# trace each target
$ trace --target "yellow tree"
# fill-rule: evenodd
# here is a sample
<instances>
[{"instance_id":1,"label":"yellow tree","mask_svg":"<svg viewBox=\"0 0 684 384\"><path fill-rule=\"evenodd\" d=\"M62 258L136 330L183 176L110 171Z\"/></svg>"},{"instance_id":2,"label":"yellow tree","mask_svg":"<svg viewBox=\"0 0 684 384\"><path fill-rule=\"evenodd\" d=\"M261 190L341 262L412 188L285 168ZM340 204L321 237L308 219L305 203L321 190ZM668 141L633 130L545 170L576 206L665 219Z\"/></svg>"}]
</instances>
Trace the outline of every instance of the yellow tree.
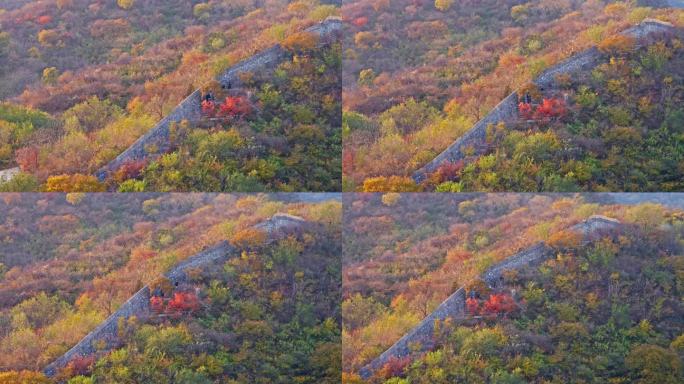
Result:
<instances>
[{"instance_id":1,"label":"yellow tree","mask_svg":"<svg viewBox=\"0 0 684 384\"><path fill-rule=\"evenodd\" d=\"M445 11L449 10L450 8L453 4L454 0L435 0L435 7L439 10L444 12Z\"/></svg>"},{"instance_id":2,"label":"yellow tree","mask_svg":"<svg viewBox=\"0 0 684 384\"><path fill-rule=\"evenodd\" d=\"M117 0L117 4L120 8L125 9L129 9L135 4L135 0Z\"/></svg>"}]
</instances>

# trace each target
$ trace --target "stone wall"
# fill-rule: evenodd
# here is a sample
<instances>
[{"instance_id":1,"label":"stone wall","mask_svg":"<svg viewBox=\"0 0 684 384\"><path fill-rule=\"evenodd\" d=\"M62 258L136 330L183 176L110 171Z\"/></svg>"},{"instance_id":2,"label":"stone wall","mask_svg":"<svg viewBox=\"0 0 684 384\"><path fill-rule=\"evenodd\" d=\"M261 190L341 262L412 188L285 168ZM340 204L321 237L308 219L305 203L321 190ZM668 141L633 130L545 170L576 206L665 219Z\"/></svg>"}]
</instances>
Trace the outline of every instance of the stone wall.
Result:
<instances>
[{"instance_id":1,"label":"stone wall","mask_svg":"<svg viewBox=\"0 0 684 384\"><path fill-rule=\"evenodd\" d=\"M424 319L415 327L379 356L364 367L359 372L360 376L366 380L393 358L401 358L412 354L412 347L417 346L421 352L434 348L433 340L435 321L443 321L448 318L457 321L465 316L466 312L465 304L466 296L465 288L461 287L448 298L438 306L436 310ZM540 242L514 255L491 267L481 275L482 280L491 288L499 285L505 271L518 270L530 266L537 265L553 255L552 249L544 243ZM613 230L620 227L619 221L603 216L593 216L586 220L569 228L569 230L581 233L586 241L608 230Z\"/></svg>"},{"instance_id":2,"label":"stone wall","mask_svg":"<svg viewBox=\"0 0 684 384\"><path fill-rule=\"evenodd\" d=\"M483 154L487 148L486 131L488 126L502 122L507 122L515 119L519 116L517 108L518 102L517 92L513 92L498 105L487 115L434 159L420 169L413 173L412 177L417 184L425 180L428 174L436 171L443 162L455 162L466 158L464 150L468 148L472 149L474 154ZM577 72L593 68L600 62L601 54L595 46L573 56L549 68L540 74L533 82L541 88L553 86L557 75ZM651 34L672 32L675 28L669 23L651 19L647 19L638 25L625 30L621 34L639 39L646 37Z\"/></svg>"},{"instance_id":3,"label":"stone wall","mask_svg":"<svg viewBox=\"0 0 684 384\"><path fill-rule=\"evenodd\" d=\"M95 343L104 342L105 349L112 349L118 344L117 337L119 319L127 319L133 316L143 316L149 312L149 303L150 295L149 288L146 286L135 294L93 331L87 335L77 344L59 358L45 368L44 373L49 377L55 375L59 369L64 367L75 358L90 355L96 352Z\"/></svg>"},{"instance_id":4,"label":"stone wall","mask_svg":"<svg viewBox=\"0 0 684 384\"><path fill-rule=\"evenodd\" d=\"M167 151L171 148L170 131L170 127L172 123L177 123L183 120L194 121L199 120L201 116L201 90L196 90L179 104L170 114L165 117L154 127L113 160L98 171L96 175L100 181L104 181L108 174L118 169L119 167L128 162L156 156Z\"/></svg>"},{"instance_id":5,"label":"stone wall","mask_svg":"<svg viewBox=\"0 0 684 384\"><path fill-rule=\"evenodd\" d=\"M280 45L276 45L239 63L232 67L218 78L219 82L226 87L232 88L241 87L240 74L246 72L254 72L266 68L274 68L279 63L287 57L287 53ZM324 45L329 44L339 38L339 34L342 28L342 21L338 18L328 18L323 22L306 29L306 31L319 35L319 44Z\"/></svg>"},{"instance_id":6,"label":"stone wall","mask_svg":"<svg viewBox=\"0 0 684 384\"><path fill-rule=\"evenodd\" d=\"M182 283L186 282L188 277L186 273L186 269L200 268L204 266L218 262L225 259L230 255L236 254L237 250L226 241L222 241L216 245L201 252L192 257L182 261L164 275L166 277L173 283Z\"/></svg>"},{"instance_id":7,"label":"stone wall","mask_svg":"<svg viewBox=\"0 0 684 384\"><path fill-rule=\"evenodd\" d=\"M154 127L108 164L99 169L95 174L100 181L104 181L110 173L114 172L125 163L143 159L152 159L171 149L172 145L169 136L169 128L172 122L176 123L186 120L192 122L201 119L201 91L198 89L181 102L169 115L164 118ZM287 52L278 44L232 66L217 78L224 87L240 88L240 73L253 71L274 69L283 60L287 57ZM342 19L331 17L322 22L306 29L306 31L319 34L319 45L326 45L339 39L342 27Z\"/></svg>"},{"instance_id":8,"label":"stone wall","mask_svg":"<svg viewBox=\"0 0 684 384\"><path fill-rule=\"evenodd\" d=\"M514 92L504 99L491 111L445 150L434 159L413 174L413 178L418 184L426 178L427 174L435 171L443 162L455 162L466 157L465 151L471 150L476 154L484 152L487 146L486 141L486 137L487 127L501 122L509 121L517 117L518 113L518 94Z\"/></svg>"},{"instance_id":9,"label":"stone wall","mask_svg":"<svg viewBox=\"0 0 684 384\"><path fill-rule=\"evenodd\" d=\"M133 316L143 318L150 314L149 302L150 298L150 291L149 286L145 286L125 302L122 306L95 329L87 335L72 348L45 368L43 372L48 376L53 376L75 358L81 356L87 356L102 350L109 350L115 348L119 343L117 335L119 319L127 319ZM175 285L187 282L188 277L186 270L190 268L201 268L227 259L238 254L237 250L226 241L222 241L216 245L205 250L179 263L163 275ZM256 225L255 228L262 228L268 232L270 241L280 237L281 233L300 227L308 223L305 219L285 214L275 214L274 216ZM103 349L96 349L94 344L104 342Z\"/></svg>"}]
</instances>

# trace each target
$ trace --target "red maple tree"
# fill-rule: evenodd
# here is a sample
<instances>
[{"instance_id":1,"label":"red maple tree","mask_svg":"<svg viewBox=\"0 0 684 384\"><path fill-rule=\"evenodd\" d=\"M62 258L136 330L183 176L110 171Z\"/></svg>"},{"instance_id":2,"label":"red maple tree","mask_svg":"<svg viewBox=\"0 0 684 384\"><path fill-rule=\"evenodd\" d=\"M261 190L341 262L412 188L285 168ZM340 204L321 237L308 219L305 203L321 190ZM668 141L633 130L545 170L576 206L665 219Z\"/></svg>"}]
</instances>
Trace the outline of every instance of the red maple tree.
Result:
<instances>
[{"instance_id":1,"label":"red maple tree","mask_svg":"<svg viewBox=\"0 0 684 384\"><path fill-rule=\"evenodd\" d=\"M368 22L368 18L366 17L358 17L352 21L352 24L358 27L362 27L366 25Z\"/></svg>"},{"instance_id":2,"label":"red maple tree","mask_svg":"<svg viewBox=\"0 0 684 384\"><path fill-rule=\"evenodd\" d=\"M564 116L566 112L565 102L561 99L554 98L548 99L544 98L542 102L536 109L535 114L535 118L538 119L546 120L554 118L558 118Z\"/></svg>"},{"instance_id":3,"label":"red maple tree","mask_svg":"<svg viewBox=\"0 0 684 384\"><path fill-rule=\"evenodd\" d=\"M505 314L511 312L516 308L516 304L514 300L511 296L507 294L502 293L500 294L492 294L484 304L482 308L482 314L486 315L490 315Z\"/></svg>"},{"instance_id":4,"label":"red maple tree","mask_svg":"<svg viewBox=\"0 0 684 384\"><path fill-rule=\"evenodd\" d=\"M226 98L224 103L219 106L219 115L225 117L243 117L251 112L251 106L249 102L246 98L241 96L237 96L233 97L230 96Z\"/></svg>"},{"instance_id":5,"label":"red maple tree","mask_svg":"<svg viewBox=\"0 0 684 384\"><path fill-rule=\"evenodd\" d=\"M200 304L198 297L194 293L188 292L175 292L173 298L168 302L166 310L171 313L174 314L193 312L199 310Z\"/></svg>"},{"instance_id":6,"label":"red maple tree","mask_svg":"<svg viewBox=\"0 0 684 384\"><path fill-rule=\"evenodd\" d=\"M53 19L52 16L48 15L42 15L44 16L40 16L37 20L38 24L43 25L45 25L51 23Z\"/></svg>"},{"instance_id":7,"label":"red maple tree","mask_svg":"<svg viewBox=\"0 0 684 384\"><path fill-rule=\"evenodd\" d=\"M150 299L150 306L153 311L157 313L160 313L164 311L164 301L162 297L156 296L152 296Z\"/></svg>"},{"instance_id":8,"label":"red maple tree","mask_svg":"<svg viewBox=\"0 0 684 384\"><path fill-rule=\"evenodd\" d=\"M409 364L411 360L409 356L399 358L397 357L391 357L387 362L382 368L380 372L380 376L387 378L399 376L403 374L406 368Z\"/></svg>"},{"instance_id":9,"label":"red maple tree","mask_svg":"<svg viewBox=\"0 0 684 384\"><path fill-rule=\"evenodd\" d=\"M78 356L72 359L68 364L68 368L71 374L75 376L80 375L84 375L88 374L91 370L95 362L95 355L89 355L87 356Z\"/></svg>"},{"instance_id":10,"label":"red maple tree","mask_svg":"<svg viewBox=\"0 0 684 384\"><path fill-rule=\"evenodd\" d=\"M476 315L478 314L480 310L479 301L475 298L470 298L466 299L466 308L468 313L472 315Z\"/></svg>"},{"instance_id":11,"label":"red maple tree","mask_svg":"<svg viewBox=\"0 0 684 384\"><path fill-rule=\"evenodd\" d=\"M123 163L117 170L115 175L115 179L121 182L129 179L133 179L137 178L142 174L142 170L146 167L147 163L146 160L130 160Z\"/></svg>"},{"instance_id":12,"label":"red maple tree","mask_svg":"<svg viewBox=\"0 0 684 384\"><path fill-rule=\"evenodd\" d=\"M204 100L201 104L201 108L202 112L203 113L209 117L214 117L216 113L216 106L214 102L208 100Z\"/></svg>"},{"instance_id":13,"label":"red maple tree","mask_svg":"<svg viewBox=\"0 0 684 384\"><path fill-rule=\"evenodd\" d=\"M518 106L519 113L522 119L527 120L531 119L532 117L533 109L532 111L532 106L530 103L520 102Z\"/></svg>"}]
</instances>

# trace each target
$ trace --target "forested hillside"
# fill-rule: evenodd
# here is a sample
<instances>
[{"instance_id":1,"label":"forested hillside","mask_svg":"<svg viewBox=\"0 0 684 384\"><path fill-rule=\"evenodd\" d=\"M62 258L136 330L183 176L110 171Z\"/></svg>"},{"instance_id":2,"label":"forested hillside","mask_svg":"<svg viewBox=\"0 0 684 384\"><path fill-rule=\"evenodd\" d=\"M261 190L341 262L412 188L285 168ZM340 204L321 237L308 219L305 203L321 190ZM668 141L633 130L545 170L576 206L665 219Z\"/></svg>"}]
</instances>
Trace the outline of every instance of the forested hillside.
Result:
<instances>
[{"instance_id":1,"label":"forested hillside","mask_svg":"<svg viewBox=\"0 0 684 384\"><path fill-rule=\"evenodd\" d=\"M205 119L195 124L181 124L176 127L174 141L178 143L178 149L150 163L138 162L123 165L111 181L119 184L120 191L313 191L339 191L341 187L341 94L339 90L341 66L340 44L315 49L309 42L293 41L290 47L294 54L291 58L278 65L274 73L256 73L238 93L221 92L220 87L208 91L218 100L203 103Z\"/></svg>"},{"instance_id":2,"label":"forested hillside","mask_svg":"<svg viewBox=\"0 0 684 384\"><path fill-rule=\"evenodd\" d=\"M490 149L483 154L468 160L469 164L460 163L444 165L431 176L425 185L438 191L675 191L684 190L681 131L684 124L684 51L680 37L653 41L637 48L632 38L616 37L605 41L600 47L604 53L603 63L591 71L573 76L562 76L557 87L543 89L530 85L524 88L532 102L518 104L520 119L490 128L487 143Z\"/></svg>"},{"instance_id":3,"label":"forested hillside","mask_svg":"<svg viewBox=\"0 0 684 384\"><path fill-rule=\"evenodd\" d=\"M585 382L614 380L618 382L678 382L682 377L681 335L684 331L680 298L682 265L678 239L682 236L682 209L651 203L628 205L609 203L605 196L579 195L467 195L420 195L388 193L349 197L344 230L343 305L344 383L362 383L358 371L407 333L459 287L466 287L468 317L437 325L436 350L424 355L392 360L366 382L380 383L447 383L456 381L522 383L573 382L578 376ZM538 267L507 274L501 289L489 290L478 277L491 266L541 241L550 245L557 256ZM596 213L620 220L625 229L614 237L596 239L593 243L584 243L564 230ZM641 363L639 357L647 353L650 364Z\"/></svg>"},{"instance_id":4,"label":"forested hillside","mask_svg":"<svg viewBox=\"0 0 684 384\"><path fill-rule=\"evenodd\" d=\"M343 162L344 189L370 192L426 189L433 191L441 182L416 185L408 176L433 159L470 128L511 92L522 89L546 69L592 46L609 44L613 36L649 18L665 21L677 27L684 27L681 9L647 6L641 2L540 0L536 1L405 1L354 2L343 5L342 14L351 23L344 54L344 106L343 131L345 147ZM467 183L456 185L461 179L451 176L461 171L462 165L453 164L441 181L453 181L439 190L512 190L529 191L562 189L572 191L573 184L563 179L569 170L533 187L523 183L498 189ZM675 70L678 48L669 55L653 52L663 63L672 63L672 67L662 66L660 74L639 85L655 99L659 90L651 80L659 76L671 78L673 88L681 89L681 75ZM592 184L574 180L574 188L586 190L618 189L616 180L603 180L596 174ZM615 74L628 87L637 87L633 79ZM665 96L674 105L678 105L677 92ZM536 164L526 165L525 172L536 173ZM638 128L657 130L661 127L655 123ZM640 64L646 76L650 76L648 65ZM664 181L655 179L648 181L655 185ZM639 110L628 111L636 117ZM676 40L665 44L681 44ZM609 124L605 118L599 123Z\"/></svg>"},{"instance_id":5,"label":"forested hillside","mask_svg":"<svg viewBox=\"0 0 684 384\"><path fill-rule=\"evenodd\" d=\"M298 47L298 32L338 13L336 4L307 0L292 2L268 1L209 1L205 2L113 0L46 0L32 1L0 11L0 128L0 169L19 166L23 172L11 183L0 185L0 190L94 191L117 188L119 180L110 180L106 186L91 176L145 133L195 89L205 87L228 68L260 51L291 38L291 46ZM310 62L304 54L301 63L281 70L244 93L271 92L271 98L280 97L276 105L261 105L263 99L253 98L254 109L265 109L265 116L254 112L250 130L242 129L243 141L249 142L250 151L234 151L246 155L236 164L210 164L216 171L237 179L220 185L207 181L193 179L195 190L285 190L289 188L329 190L339 190L339 175L329 175L331 166L340 162L339 114L340 104L339 77L339 53L314 52ZM281 172L278 185L266 185L258 179L265 172ZM324 106L302 100L302 84L317 84L308 93ZM196 159L201 165L183 165L186 173L201 173L207 159ZM318 176L318 180L308 185L299 176L303 169ZM324 137L292 138L305 127ZM186 190L190 181L174 181L164 189ZM302 104L298 119L291 123L293 104ZM244 124L238 123L216 128L227 132ZM273 121L272 112L283 114L284 123ZM143 165L134 163L128 173L137 174ZM281 170L291 163L295 169L289 173ZM325 66L315 59L326 56ZM193 178L179 173L175 178ZM211 155L192 153L198 157Z\"/></svg>"},{"instance_id":6,"label":"forested hillside","mask_svg":"<svg viewBox=\"0 0 684 384\"><path fill-rule=\"evenodd\" d=\"M168 382L159 370L153 374L144 370L152 360L164 366L157 351L180 354L172 364L176 370L170 373L164 368L157 368L180 380L242 380L246 377L267 379L287 375L323 379L339 371L334 362L335 349L326 344L339 344L339 267L335 267L339 246L340 202L285 202L265 196L152 194L74 194L3 194L0 203L0 228L3 244L0 256L0 383L51 382L79 375L104 375L114 382ZM245 252L226 264L214 267L193 277L192 285L180 288L194 296L182 296L175 302L162 302L158 316L130 323L123 343L144 341L156 348L148 354L135 348L79 359L53 379L44 378L42 369L73 346L144 285L158 281L160 276L179 262L222 240L228 240ZM314 228L276 243L260 243L261 233L249 228L279 212L295 214L313 223ZM254 355L246 356L241 348L258 353L255 345L272 346L280 352L268 361L256 361ZM330 361L308 358L318 347L326 349ZM125 375L113 361L125 362L130 371ZM296 347L282 345L278 340L288 337ZM77 378L72 383L82 383L92 379ZM138 366L124 357L145 362ZM95 358L103 360L96 368L93 364ZM205 350L196 350L196 345L205 345ZM35 381L21 381L29 376ZM287 353L297 350L296 357Z\"/></svg>"}]
</instances>

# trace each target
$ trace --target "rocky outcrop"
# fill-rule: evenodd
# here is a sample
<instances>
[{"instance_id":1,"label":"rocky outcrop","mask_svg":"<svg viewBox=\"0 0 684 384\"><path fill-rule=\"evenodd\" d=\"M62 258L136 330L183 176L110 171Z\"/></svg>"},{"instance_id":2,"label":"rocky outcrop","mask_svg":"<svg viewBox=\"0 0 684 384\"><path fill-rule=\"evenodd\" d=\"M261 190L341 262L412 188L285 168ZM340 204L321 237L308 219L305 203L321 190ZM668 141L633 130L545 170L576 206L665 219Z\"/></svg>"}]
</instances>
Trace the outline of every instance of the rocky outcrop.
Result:
<instances>
[{"instance_id":1,"label":"rocky outcrop","mask_svg":"<svg viewBox=\"0 0 684 384\"><path fill-rule=\"evenodd\" d=\"M15 176L21 172L20 168L18 167L14 167L16 168L12 168L1 170L0 171L0 182L6 182L12 180Z\"/></svg>"},{"instance_id":2,"label":"rocky outcrop","mask_svg":"<svg viewBox=\"0 0 684 384\"><path fill-rule=\"evenodd\" d=\"M424 319L415 327L379 356L361 369L359 373L362 378L367 379L391 360L408 356L415 351L427 351L434 348L434 342L433 338L436 322L451 319L455 321L462 319L466 316L466 289L462 286L438 306L436 310ZM544 243L540 242L516 254L489 268L481 275L481 279L490 287L495 287L499 285L505 272L541 264L545 260L554 255L552 248ZM585 242L608 231L618 229L621 225L619 221L603 216L593 216L586 220L569 228L569 230L581 234Z\"/></svg>"},{"instance_id":3,"label":"rocky outcrop","mask_svg":"<svg viewBox=\"0 0 684 384\"><path fill-rule=\"evenodd\" d=\"M144 318L150 315L150 286L145 286L132 296L102 323L63 355L47 366L43 372L48 376L53 376L61 369L65 367L75 358L87 356L100 352L111 350L119 345L118 334L119 323L132 317ZM222 241L216 245L201 252L177 264L164 275L172 285L177 286L187 282L188 278L187 270L192 269L203 268L226 260L239 255L239 251L226 241ZM306 220L296 216L285 214L277 214L253 227L267 232L269 241L275 241L290 232L308 224Z\"/></svg>"},{"instance_id":4,"label":"rocky outcrop","mask_svg":"<svg viewBox=\"0 0 684 384\"><path fill-rule=\"evenodd\" d=\"M466 159L466 154L483 154L487 148L486 135L487 127L502 122L509 122L518 118L518 94L514 92L499 103L493 110L430 162L412 174L412 177L417 184L425 180L428 174L434 172L445 162L455 162ZM543 71L533 82L540 88L551 87L555 85L556 77L561 74L570 74L594 68L601 61L602 55L596 47L592 47L573 56ZM651 19L646 19L641 23L622 32L622 35L634 37L636 39L642 39L653 34L674 32L675 27L668 23Z\"/></svg>"},{"instance_id":5,"label":"rocky outcrop","mask_svg":"<svg viewBox=\"0 0 684 384\"><path fill-rule=\"evenodd\" d=\"M201 92L199 88L187 97L153 128L137 140L127 149L106 165L99 169L95 174L100 181L104 181L110 174L120 168L124 164L144 159L152 159L170 150L174 144L171 139L171 126L184 120L191 122L198 121L201 117ZM288 56L288 52L278 44L255 55L231 67L217 78L224 88L236 89L241 86L240 74L247 72L254 72L264 70L272 70ZM319 45L324 46L339 39L342 28L342 22L340 18L330 17L324 21L305 30L319 36Z\"/></svg>"}]
</instances>

